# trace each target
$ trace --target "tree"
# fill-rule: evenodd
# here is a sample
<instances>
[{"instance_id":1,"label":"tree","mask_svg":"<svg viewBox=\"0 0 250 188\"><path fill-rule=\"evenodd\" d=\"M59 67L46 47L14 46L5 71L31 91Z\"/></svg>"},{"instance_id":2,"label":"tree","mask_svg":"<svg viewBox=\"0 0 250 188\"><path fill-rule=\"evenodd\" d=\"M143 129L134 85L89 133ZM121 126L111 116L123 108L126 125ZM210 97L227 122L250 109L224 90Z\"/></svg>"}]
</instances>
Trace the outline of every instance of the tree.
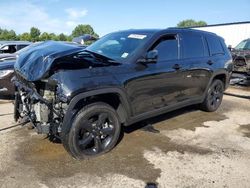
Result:
<instances>
[{"instance_id":1,"label":"tree","mask_svg":"<svg viewBox=\"0 0 250 188\"><path fill-rule=\"evenodd\" d=\"M45 32L41 33L39 29L35 27L32 27L30 28L30 32L26 32L16 35L15 31L6 29L0 28L0 40L15 40L34 41L32 42L41 41L52 40L59 41L57 40L64 41L72 41L73 37L77 37L85 34L89 34L95 36L96 38L100 37L95 33L93 28L89 25L86 25L80 24L72 31L72 35L66 35L62 33L58 35L57 35L53 33L49 33Z\"/></svg>"},{"instance_id":2,"label":"tree","mask_svg":"<svg viewBox=\"0 0 250 188\"><path fill-rule=\"evenodd\" d=\"M58 41L58 36L55 35L57 34L51 33L49 34L50 40L53 40Z\"/></svg>"},{"instance_id":3,"label":"tree","mask_svg":"<svg viewBox=\"0 0 250 188\"><path fill-rule=\"evenodd\" d=\"M85 34L89 34L93 35L98 36L94 31L94 29L89 25L85 25L81 24L77 26L76 26L74 30L72 32L72 37L77 37Z\"/></svg>"},{"instance_id":4,"label":"tree","mask_svg":"<svg viewBox=\"0 0 250 188\"><path fill-rule=\"evenodd\" d=\"M15 32L12 30L9 31L5 29L3 30L1 30L0 36L0 40L16 40L16 36L17 37Z\"/></svg>"},{"instance_id":5,"label":"tree","mask_svg":"<svg viewBox=\"0 0 250 188\"><path fill-rule=\"evenodd\" d=\"M51 40L51 39L50 35L46 32L43 32L40 36L40 40L42 41Z\"/></svg>"},{"instance_id":6,"label":"tree","mask_svg":"<svg viewBox=\"0 0 250 188\"><path fill-rule=\"evenodd\" d=\"M19 36L20 40L25 41L30 41L31 39L30 34L26 32L20 35Z\"/></svg>"},{"instance_id":7,"label":"tree","mask_svg":"<svg viewBox=\"0 0 250 188\"><path fill-rule=\"evenodd\" d=\"M73 39L74 38L70 35L68 36L67 37L67 41L72 41Z\"/></svg>"},{"instance_id":8,"label":"tree","mask_svg":"<svg viewBox=\"0 0 250 188\"><path fill-rule=\"evenodd\" d=\"M33 42L38 41L39 41L39 37L41 33L39 29L34 27L33 26L30 30L30 35L31 39Z\"/></svg>"},{"instance_id":9,"label":"tree","mask_svg":"<svg viewBox=\"0 0 250 188\"><path fill-rule=\"evenodd\" d=\"M187 20L180 21L177 25L177 27L182 27L180 28L186 27L190 27L201 26L205 26L208 24L204 21L196 21L192 19L185 19Z\"/></svg>"},{"instance_id":10,"label":"tree","mask_svg":"<svg viewBox=\"0 0 250 188\"><path fill-rule=\"evenodd\" d=\"M61 41L67 41L67 36L62 33L58 36L58 40Z\"/></svg>"}]
</instances>

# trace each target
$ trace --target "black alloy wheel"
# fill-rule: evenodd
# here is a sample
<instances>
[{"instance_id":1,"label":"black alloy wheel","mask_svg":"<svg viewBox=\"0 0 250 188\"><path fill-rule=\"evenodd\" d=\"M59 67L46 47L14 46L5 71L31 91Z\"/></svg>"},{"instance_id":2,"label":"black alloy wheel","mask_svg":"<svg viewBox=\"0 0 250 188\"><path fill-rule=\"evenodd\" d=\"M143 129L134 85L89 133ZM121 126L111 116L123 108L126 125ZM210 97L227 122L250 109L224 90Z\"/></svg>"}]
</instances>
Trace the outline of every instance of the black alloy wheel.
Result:
<instances>
[{"instance_id":1,"label":"black alloy wheel","mask_svg":"<svg viewBox=\"0 0 250 188\"><path fill-rule=\"evenodd\" d=\"M74 120L70 131L66 139L65 138L66 142L63 141L65 147L70 153L74 157L78 159L93 157L105 153L109 151L114 147L117 142L119 138L120 132L120 123L116 111L110 106L104 103L95 103L85 107L79 111Z\"/></svg>"},{"instance_id":2,"label":"black alloy wheel","mask_svg":"<svg viewBox=\"0 0 250 188\"><path fill-rule=\"evenodd\" d=\"M223 98L224 86L223 82L220 80L214 80L210 87L209 88L206 97L204 101L201 105L201 107L204 111L211 112L216 111L219 107L221 103Z\"/></svg>"}]
</instances>

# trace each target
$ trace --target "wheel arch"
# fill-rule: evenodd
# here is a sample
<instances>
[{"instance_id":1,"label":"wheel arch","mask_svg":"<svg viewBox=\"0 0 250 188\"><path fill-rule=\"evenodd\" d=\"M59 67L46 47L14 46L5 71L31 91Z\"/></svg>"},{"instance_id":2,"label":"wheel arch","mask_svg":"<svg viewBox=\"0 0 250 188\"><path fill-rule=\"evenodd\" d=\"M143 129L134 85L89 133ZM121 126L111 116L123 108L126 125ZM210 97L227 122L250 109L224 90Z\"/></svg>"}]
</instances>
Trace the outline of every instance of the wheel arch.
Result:
<instances>
[{"instance_id":1,"label":"wheel arch","mask_svg":"<svg viewBox=\"0 0 250 188\"><path fill-rule=\"evenodd\" d=\"M224 85L224 88L226 88L227 84L227 75L225 73L221 73L216 75L213 77L211 84L214 80L216 80L217 79L222 81Z\"/></svg>"},{"instance_id":2,"label":"wheel arch","mask_svg":"<svg viewBox=\"0 0 250 188\"><path fill-rule=\"evenodd\" d=\"M125 123L131 115L131 109L126 95L123 91L122 89L116 88L104 88L106 89L102 89L94 90L78 94L70 101L67 111L64 117L62 128L62 133L64 134L68 133L71 127L71 124L74 117L80 109L84 107L86 105L96 102L103 102L108 104L113 107L116 111L119 117L119 119L121 123Z\"/></svg>"}]
</instances>

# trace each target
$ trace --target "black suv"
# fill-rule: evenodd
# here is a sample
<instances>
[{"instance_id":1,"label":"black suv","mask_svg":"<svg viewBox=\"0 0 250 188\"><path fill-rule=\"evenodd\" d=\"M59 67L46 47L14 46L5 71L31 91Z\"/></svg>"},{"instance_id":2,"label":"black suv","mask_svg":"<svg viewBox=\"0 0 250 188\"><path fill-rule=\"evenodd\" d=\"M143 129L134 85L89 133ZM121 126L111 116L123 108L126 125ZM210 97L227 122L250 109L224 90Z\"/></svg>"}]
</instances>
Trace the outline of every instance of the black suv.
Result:
<instances>
[{"instance_id":1,"label":"black suv","mask_svg":"<svg viewBox=\"0 0 250 188\"><path fill-rule=\"evenodd\" d=\"M210 112L214 111L220 106L225 88L227 88L232 70L232 58L222 38L212 33L205 32L188 29L179 29L171 28L163 30L131 30L112 33L103 37L85 49L70 46L66 44L55 42L45 42L20 54L15 65L15 76L13 80L17 88L15 103L15 119L24 118L30 121L39 133L44 133L61 139L66 150L74 157L80 159L99 155L109 151L116 145L121 131L121 126L127 126L139 121L164 113L190 105L199 104L201 109Z\"/></svg>"}]
</instances>

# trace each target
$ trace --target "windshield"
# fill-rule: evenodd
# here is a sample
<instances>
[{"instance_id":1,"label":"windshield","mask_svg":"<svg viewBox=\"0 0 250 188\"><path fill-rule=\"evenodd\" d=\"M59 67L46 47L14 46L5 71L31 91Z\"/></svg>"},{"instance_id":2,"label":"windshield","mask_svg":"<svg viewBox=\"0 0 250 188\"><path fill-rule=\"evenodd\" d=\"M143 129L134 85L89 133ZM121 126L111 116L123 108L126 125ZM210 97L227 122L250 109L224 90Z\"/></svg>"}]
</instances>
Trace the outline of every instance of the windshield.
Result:
<instances>
[{"instance_id":1,"label":"windshield","mask_svg":"<svg viewBox=\"0 0 250 188\"><path fill-rule=\"evenodd\" d=\"M241 42L234 48L237 50L250 50L250 40L245 40Z\"/></svg>"},{"instance_id":2,"label":"windshield","mask_svg":"<svg viewBox=\"0 0 250 188\"><path fill-rule=\"evenodd\" d=\"M105 36L100 39L99 40L88 47L85 49L87 50L114 60L119 61L117 62L123 61L127 59L134 54L136 50L140 48L149 39L152 34L150 33L142 33L134 32L130 31L132 32L124 32L112 33Z\"/></svg>"}]
</instances>

